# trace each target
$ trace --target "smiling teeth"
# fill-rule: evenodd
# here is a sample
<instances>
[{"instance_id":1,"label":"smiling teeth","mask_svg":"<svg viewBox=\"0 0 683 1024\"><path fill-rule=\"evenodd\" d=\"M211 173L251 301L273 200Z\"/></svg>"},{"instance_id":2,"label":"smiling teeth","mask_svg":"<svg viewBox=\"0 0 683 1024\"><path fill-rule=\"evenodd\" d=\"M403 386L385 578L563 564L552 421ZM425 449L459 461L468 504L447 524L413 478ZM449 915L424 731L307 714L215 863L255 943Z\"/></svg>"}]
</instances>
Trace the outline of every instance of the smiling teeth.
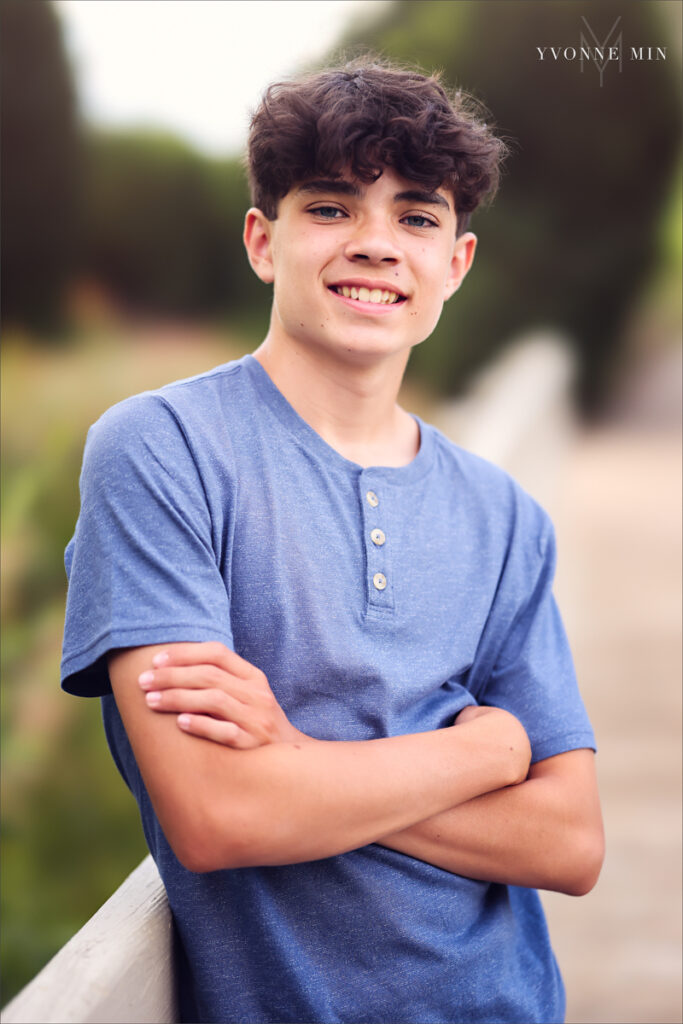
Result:
<instances>
[{"instance_id":1,"label":"smiling teeth","mask_svg":"<svg viewBox=\"0 0 683 1024\"><path fill-rule=\"evenodd\" d=\"M360 301L378 304L392 304L398 302L400 297L397 293L388 290L384 290L377 288L371 290L365 287L356 288L356 287L341 286L334 289L345 297Z\"/></svg>"}]
</instances>

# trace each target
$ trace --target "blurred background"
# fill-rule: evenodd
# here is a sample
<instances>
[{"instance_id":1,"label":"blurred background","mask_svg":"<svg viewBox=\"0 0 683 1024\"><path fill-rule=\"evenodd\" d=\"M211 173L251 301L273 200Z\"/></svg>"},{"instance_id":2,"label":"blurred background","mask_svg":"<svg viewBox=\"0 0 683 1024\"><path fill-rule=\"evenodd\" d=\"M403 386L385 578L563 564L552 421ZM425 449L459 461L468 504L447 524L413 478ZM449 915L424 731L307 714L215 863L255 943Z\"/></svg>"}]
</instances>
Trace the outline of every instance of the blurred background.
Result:
<instances>
[{"instance_id":1,"label":"blurred background","mask_svg":"<svg viewBox=\"0 0 683 1024\"><path fill-rule=\"evenodd\" d=\"M456 439L509 467L552 512L559 537L558 591L598 744L609 853L600 883L584 900L547 896L552 933L567 982L570 1021L680 1021L680 813L681 151L680 146L681 2L545 2L541 0L328 0L324 3L157 0L2 0L2 546L2 837L2 1002L9 1000L95 911L146 853L135 807L110 761L100 726L98 703L61 694L58 673L65 592L63 553L78 514L78 471L87 426L121 397L212 367L256 348L267 328L270 294L249 269L240 241L248 199L241 159L250 112L266 84L279 77L368 49L443 72L447 83L477 95L512 148L499 198L472 221L480 240L475 269L409 367L404 403L446 428ZM625 58L600 69L563 48L618 43ZM510 428L533 406L540 414L517 429L525 444L509 449Z\"/></svg>"}]
</instances>

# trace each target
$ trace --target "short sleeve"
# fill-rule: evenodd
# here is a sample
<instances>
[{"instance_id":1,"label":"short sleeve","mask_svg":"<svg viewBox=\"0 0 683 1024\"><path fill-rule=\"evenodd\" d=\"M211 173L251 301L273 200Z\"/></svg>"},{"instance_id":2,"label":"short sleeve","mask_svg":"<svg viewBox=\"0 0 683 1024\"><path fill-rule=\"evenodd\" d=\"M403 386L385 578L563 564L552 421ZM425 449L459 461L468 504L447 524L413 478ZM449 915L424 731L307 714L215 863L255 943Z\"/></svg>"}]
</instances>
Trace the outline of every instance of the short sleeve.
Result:
<instances>
[{"instance_id":1,"label":"short sleeve","mask_svg":"<svg viewBox=\"0 0 683 1024\"><path fill-rule=\"evenodd\" d=\"M556 548L553 528L546 515L539 508L540 526L534 542L524 544L518 540L520 551L510 556L498 598L503 605L516 607L497 637L498 645L490 672L479 698L480 702L507 709L518 717L526 729L531 745L533 762L573 749L585 747L595 749L594 734L580 694L568 641L552 590L556 561ZM500 618L505 622L505 612Z\"/></svg>"},{"instance_id":2,"label":"short sleeve","mask_svg":"<svg viewBox=\"0 0 683 1024\"><path fill-rule=\"evenodd\" d=\"M112 649L178 641L218 640L232 647L228 591L219 566L216 543L223 530L222 510L211 506L199 466L174 410L159 395L145 394L113 407L92 427L88 435L80 481L81 509L73 538L66 549L65 562L69 580L62 663L62 687L69 692L84 696L100 696L111 692L105 656Z\"/></svg>"}]
</instances>

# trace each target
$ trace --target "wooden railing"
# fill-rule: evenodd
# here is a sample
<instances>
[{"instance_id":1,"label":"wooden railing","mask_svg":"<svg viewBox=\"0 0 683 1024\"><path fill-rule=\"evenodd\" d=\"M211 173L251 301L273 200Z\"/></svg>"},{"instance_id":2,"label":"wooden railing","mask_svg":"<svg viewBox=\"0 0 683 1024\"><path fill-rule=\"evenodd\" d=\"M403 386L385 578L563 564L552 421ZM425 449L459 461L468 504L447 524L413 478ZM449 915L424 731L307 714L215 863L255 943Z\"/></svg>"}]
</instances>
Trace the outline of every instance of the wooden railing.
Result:
<instances>
[{"instance_id":1,"label":"wooden railing","mask_svg":"<svg viewBox=\"0 0 683 1024\"><path fill-rule=\"evenodd\" d=\"M0 1015L3 1024L171 1024L178 1021L173 974L171 917L163 885L152 859L148 856L86 924L5 1008Z\"/></svg>"},{"instance_id":2,"label":"wooden railing","mask_svg":"<svg viewBox=\"0 0 683 1024\"><path fill-rule=\"evenodd\" d=\"M163 885L151 857L147 857L102 907L0 1014L2 1024L170 1024L178 1020L174 986L171 919ZM551 505L561 456L572 430L570 391L574 365L567 345L552 333L540 332L509 346L501 358L478 377L465 398L442 405L433 421L457 443L498 464L513 474L540 503Z\"/></svg>"}]
</instances>

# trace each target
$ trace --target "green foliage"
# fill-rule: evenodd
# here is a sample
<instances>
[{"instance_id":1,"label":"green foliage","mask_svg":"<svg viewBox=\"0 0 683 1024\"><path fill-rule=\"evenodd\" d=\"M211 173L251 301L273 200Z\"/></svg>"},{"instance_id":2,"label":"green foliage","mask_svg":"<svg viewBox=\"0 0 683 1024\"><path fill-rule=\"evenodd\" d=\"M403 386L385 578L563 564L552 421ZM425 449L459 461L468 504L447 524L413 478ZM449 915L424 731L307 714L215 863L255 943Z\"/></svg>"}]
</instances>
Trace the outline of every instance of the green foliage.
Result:
<instances>
[{"instance_id":1,"label":"green foliage","mask_svg":"<svg viewBox=\"0 0 683 1024\"><path fill-rule=\"evenodd\" d=\"M87 144L85 270L106 284L123 304L134 310L187 316L208 315L241 309L262 297L241 246L242 222L249 200L243 171L238 160L215 160L204 157L169 134L130 131L115 133L91 133Z\"/></svg>"},{"instance_id":2,"label":"green foliage","mask_svg":"<svg viewBox=\"0 0 683 1024\"><path fill-rule=\"evenodd\" d=\"M195 373L243 353L247 347L205 330L170 337L149 330L113 329L64 348L9 334L2 352L2 691L2 863L0 953L2 959L3 1003L25 984L110 895L146 852L135 803L116 771L106 746L97 700L77 700L59 691L59 667L66 583L62 554L78 515L78 477L87 427L105 409L126 395Z\"/></svg>"},{"instance_id":3,"label":"green foliage","mask_svg":"<svg viewBox=\"0 0 683 1024\"><path fill-rule=\"evenodd\" d=\"M46 0L3 0L0 10L0 52L2 140L1 164L2 182L1 212L3 231L3 321L18 321L45 329L59 321L62 290L72 271L78 246L79 218L80 142L72 81L53 8Z\"/></svg>"},{"instance_id":4,"label":"green foliage","mask_svg":"<svg viewBox=\"0 0 683 1024\"><path fill-rule=\"evenodd\" d=\"M98 702L74 702L58 691L59 667L65 583L63 552L78 513L78 475L85 427L77 404L60 417L56 413L63 395L51 389L60 375L46 373L37 349L9 344L3 363L2 544L3 548L2 745L3 768L2 875L2 930L0 944L3 968L3 1000L9 999L89 917L142 857L144 849L132 799L128 797L109 757L100 724Z\"/></svg>"},{"instance_id":5,"label":"green foliage","mask_svg":"<svg viewBox=\"0 0 683 1024\"><path fill-rule=\"evenodd\" d=\"M542 324L563 328L574 339L581 366L581 396L586 409L598 407L619 351L624 321L655 265L660 211L669 194L679 145L678 57L671 43L672 30L660 3L626 4L613 0L601 3L455 2L448 0L398 0L383 23L345 41L351 53L357 46L443 72L447 82L485 100L502 135L512 143L512 152L493 214L476 213L473 226L480 240L474 271L447 306L433 338L415 351L410 370L444 391L462 387L471 373L516 333ZM617 17L626 55L621 68L607 67L603 87L592 63L581 72L578 62L538 63L536 46L579 46L584 15L600 40L606 38ZM631 45L668 45L668 60L644 64L627 59Z\"/></svg>"}]
</instances>

